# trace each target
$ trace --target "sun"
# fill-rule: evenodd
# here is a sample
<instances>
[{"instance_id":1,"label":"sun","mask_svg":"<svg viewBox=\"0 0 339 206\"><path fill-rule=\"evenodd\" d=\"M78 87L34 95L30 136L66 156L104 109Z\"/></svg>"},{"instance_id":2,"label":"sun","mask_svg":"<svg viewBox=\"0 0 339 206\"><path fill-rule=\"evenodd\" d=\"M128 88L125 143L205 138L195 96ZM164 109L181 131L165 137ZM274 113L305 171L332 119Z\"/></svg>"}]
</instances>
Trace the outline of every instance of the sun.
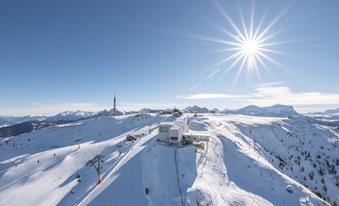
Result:
<instances>
[{"instance_id":1,"label":"sun","mask_svg":"<svg viewBox=\"0 0 339 206\"><path fill-rule=\"evenodd\" d=\"M235 68L237 69L233 84L234 85L243 71L247 71L247 74L255 73L258 78L261 79L260 69L271 72L272 68L283 68L283 66L273 58L274 54L284 54L280 51L277 51L275 47L278 45L289 43L285 41L273 41L279 32L279 30L275 29L276 24L284 17L293 6L293 2L287 4L278 12L276 17L267 22L265 26L265 12L258 21L255 21L255 8L254 1L252 1L251 9L246 19L240 7L239 8L239 16L238 21L233 21L233 20L224 9L221 4L216 1L215 4L226 21L227 24L222 23L222 25L212 22L215 27L226 35L221 38L217 38L208 36L194 35L192 37L202 40L216 43L223 47L217 51L224 54L225 52L224 58L209 68L214 69L207 78L207 80L220 71L221 71L220 66L224 66L224 75Z\"/></svg>"},{"instance_id":2,"label":"sun","mask_svg":"<svg viewBox=\"0 0 339 206\"><path fill-rule=\"evenodd\" d=\"M247 67L248 69L252 69L257 66L257 61L261 54L260 55L260 50L261 46L259 41L255 39L245 39L245 40L240 41L241 45L238 49L242 52L241 53L243 60L247 62Z\"/></svg>"},{"instance_id":3,"label":"sun","mask_svg":"<svg viewBox=\"0 0 339 206\"><path fill-rule=\"evenodd\" d=\"M245 41L242 44L242 49L241 47L243 54L248 55L257 55L259 50L259 43L255 40L249 39Z\"/></svg>"}]
</instances>

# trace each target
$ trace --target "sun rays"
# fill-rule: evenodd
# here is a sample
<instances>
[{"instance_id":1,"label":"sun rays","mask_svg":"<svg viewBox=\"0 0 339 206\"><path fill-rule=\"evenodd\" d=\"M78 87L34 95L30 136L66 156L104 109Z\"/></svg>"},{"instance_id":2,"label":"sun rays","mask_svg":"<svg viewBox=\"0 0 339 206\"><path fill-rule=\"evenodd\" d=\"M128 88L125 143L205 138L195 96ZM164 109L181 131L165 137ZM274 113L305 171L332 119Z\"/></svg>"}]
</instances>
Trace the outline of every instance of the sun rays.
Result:
<instances>
[{"instance_id":1,"label":"sun rays","mask_svg":"<svg viewBox=\"0 0 339 206\"><path fill-rule=\"evenodd\" d=\"M262 70L272 73L269 65L275 65L277 68L283 66L273 58L274 54L282 54L281 51L276 50L277 45L282 45L287 43L285 42L276 42L272 40L279 34L278 30L274 28L279 21L286 15L293 5L293 2L290 2L283 8L278 13L275 18L274 18L267 23L265 18L267 13L267 8L262 14L260 19L256 20L255 6L255 2L252 1L250 13L246 19L244 15L242 9L238 6L239 16L239 21L234 21L219 2L215 1L214 3L224 18L224 27L213 22L212 24L220 31L227 35L223 38L219 38L208 36L193 36L197 39L211 42L223 47L217 51L219 52L225 54L224 58L210 68L220 71L220 67L224 70L223 75L234 69L237 71L232 85L236 84L239 78L243 73L247 73L248 76L254 73L260 80ZM210 72L214 73L215 71Z\"/></svg>"}]
</instances>

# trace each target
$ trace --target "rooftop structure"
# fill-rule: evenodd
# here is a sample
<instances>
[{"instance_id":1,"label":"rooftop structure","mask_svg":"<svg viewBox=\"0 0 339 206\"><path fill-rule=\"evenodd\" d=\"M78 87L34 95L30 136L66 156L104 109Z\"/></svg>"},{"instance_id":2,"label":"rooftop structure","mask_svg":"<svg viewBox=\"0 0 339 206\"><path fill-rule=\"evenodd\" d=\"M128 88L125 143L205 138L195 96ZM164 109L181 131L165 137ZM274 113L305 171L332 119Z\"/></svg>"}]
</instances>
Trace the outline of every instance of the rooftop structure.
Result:
<instances>
[{"instance_id":1,"label":"rooftop structure","mask_svg":"<svg viewBox=\"0 0 339 206\"><path fill-rule=\"evenodd\" d=\"M182 142L183 134L184 130L185 130L184 126L185 125L178 122L168 122L160 124L159 129L159 139L162 141L168 142L174 144L178 144Z\"/></svg>"},{"instance_id":2,"label":"rooftop structure","mask_svg":"<svg viewBox=\"0 0 339 206\"><path fill-rule=\"evenodd\" d=\"M165 122L159 125L159 139L162 141L167 142L171 144L184 144L191 143L197 141L209 141L209 135L197 133L193 133L189 132L189 131L186 118L182 121L170 122Z\"/></svg>"}]
</instances>

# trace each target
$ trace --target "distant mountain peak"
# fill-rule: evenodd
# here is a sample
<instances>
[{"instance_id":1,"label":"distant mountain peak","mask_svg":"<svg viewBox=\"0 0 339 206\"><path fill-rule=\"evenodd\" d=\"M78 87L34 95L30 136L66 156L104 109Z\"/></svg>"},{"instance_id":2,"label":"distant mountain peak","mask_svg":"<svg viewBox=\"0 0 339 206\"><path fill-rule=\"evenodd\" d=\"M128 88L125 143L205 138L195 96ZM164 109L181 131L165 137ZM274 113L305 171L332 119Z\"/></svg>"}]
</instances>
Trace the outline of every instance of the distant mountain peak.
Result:
<instances>
[{"instance_id":1,"label":"distant mountain peak","mask_svg":"<svg viewBox=\"0 0 339 206\"><path fill-rule=\"evenodd\" d=\"M339 108L334 108L336 109L328 109L323 112L326 114L339 114Z\"/></svg>"},{"instance_id":2,"label":"distant mountain peak","mask_svg":"<svg viewBox=\"0 0 339 206\"><path fill-rule=\"evenodd\" d=\"M239 109L233 110L229 110L227 109L223 111L224 113L235 114L253 115L258 116L271 116L286 117L292 115L298 115L293 106L288 105L284 105L276 104L275 105L263 107L261 107L254 105L250 105Z\"/></svg>"},{"instance_id":3,"label":"distant mountain peak","mask_svg":"<svg viewBox=\"0 0 339 206\"><path fill-rule=\"evenodd\" d=\"M183 111L186 112L195 113L193 112L202 113L207 113L210 111L205 107L200 107L196 105L192 105L194 106L189 106L184 109Z\"/></svg>"}]
</instances>

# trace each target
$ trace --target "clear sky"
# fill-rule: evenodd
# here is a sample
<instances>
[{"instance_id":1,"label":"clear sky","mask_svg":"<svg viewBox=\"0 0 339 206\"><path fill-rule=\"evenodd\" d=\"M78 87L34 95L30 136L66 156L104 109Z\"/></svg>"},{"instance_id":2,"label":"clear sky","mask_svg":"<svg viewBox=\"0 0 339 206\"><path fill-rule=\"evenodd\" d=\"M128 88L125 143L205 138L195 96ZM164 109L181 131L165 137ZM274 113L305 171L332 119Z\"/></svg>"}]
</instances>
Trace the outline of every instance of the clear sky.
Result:
<instances>
[{"instance_id":1,"label":"clear sky","mask_svg":"<svg viewBox=\"0 0 339 206\"><path fill-rule=\"evenodd\" d=\"M97 110L111 107L114 92L118 97L118 106L122 109L133 109L145 107L163 108L176 106L181 108L193 104L210 107L227 108L237 108L250 104L255 104L263 106L277 103L294 105L299 111L311 111L339 107L339 2L335 0L298 0L293 2L272 0L249 1L213 0L174 0L168 1L150 0L146 1L128 0L115 1L105 0L0 0L0 114L19 115L25 114L54 113L66 110ZM254 18L253 31L257 28L261 18L265 13L259 33L273 22L274 24L264 36L272 35L266 43L273 43L270 48L276 52L265 52L275 63L263 58L265 67L257 60L257 69L244 69L236 80L241 61L231 68L232 61L217 65L215 64L235 53L227 42L234 41L227 31L239 36L223 11L231 18L236 26L244 33L241 21L242 15L247 29Z\"/></svg>"}]
</instances>

